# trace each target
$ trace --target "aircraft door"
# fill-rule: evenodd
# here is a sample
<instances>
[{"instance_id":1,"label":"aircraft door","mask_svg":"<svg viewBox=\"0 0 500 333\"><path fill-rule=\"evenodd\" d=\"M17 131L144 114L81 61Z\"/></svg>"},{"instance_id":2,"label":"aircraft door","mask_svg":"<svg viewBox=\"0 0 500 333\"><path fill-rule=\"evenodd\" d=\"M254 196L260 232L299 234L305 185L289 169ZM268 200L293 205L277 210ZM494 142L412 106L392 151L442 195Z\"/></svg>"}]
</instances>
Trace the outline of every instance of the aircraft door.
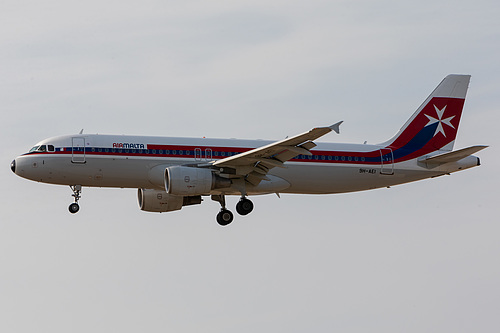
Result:
<instances>
[{"instance_id":1,"label":"aircraft door","mask_svg":"<svg viewBox=\"0 0 500 333\"><path fill-rule=\"evenodd\" d=\"M212 159L212 149L207 148L206 150L205 148L205 158L207 161L211 161Z\"/></svg>"},{"instance_id":2,"label":"aircraft door","mask_svg":"<svg viewBox=\"0 0 500 333\"><path fill-rule=\"evenodd\" d=\"M81 137L73 137L72 140L72 163L85 163L85 138Z\"/></svg>"},{"instance_id":3,"label":"aircraft door","mask_svg":"<svg viewBox=\"0 0 500 333\"><path fill-rule=\"evenodd\" d=\"M201 152L202 152L200 148L195 148L195 161L201 161L201 154L202 156Z\"/></svg>"},{"instance_id":4,"label":"aircraft door","mask_svg":"<svg viewBox=\"0 0 500 333\"><path fill-rule=\"evenodd\" d=\"M393 152L391 148L382 148L381 150L380 148L381 160L381 166L380 173L382 174L389 175L393 175L394 173L394 165Z\"/></svg>"}]
</instances>

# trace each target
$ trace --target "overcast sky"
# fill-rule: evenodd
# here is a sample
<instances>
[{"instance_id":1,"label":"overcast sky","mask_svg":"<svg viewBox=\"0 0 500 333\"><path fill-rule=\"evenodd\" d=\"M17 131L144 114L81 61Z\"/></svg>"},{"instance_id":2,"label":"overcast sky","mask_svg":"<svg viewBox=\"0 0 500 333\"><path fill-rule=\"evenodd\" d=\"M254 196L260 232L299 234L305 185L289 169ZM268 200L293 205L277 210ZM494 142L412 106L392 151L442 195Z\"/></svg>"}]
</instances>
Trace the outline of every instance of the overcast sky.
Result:
<instances>
[{"instance_id":1,"label":"overcast sky","mask_svg":"<svg viewBox=\"0 0 500 333\"><path fill-rule=\"evenodd\" d=\"M7 332L489 332L499 331L498 311L500 307L499 176L499 109L500 6L497 1L322 1L318 0L298 1L128 1L4 1L0 1L0 107L2 118L0 241L0 331ZM383 142L396 132L435 87L449 73L473 75L455 148L484 144L491 147L479 153L483 166L444 177L368 192L321 196L290 195L254 197L255 211L222 229L214 219L220 206L211 200L173 213L159 214L140 212L134 189L83 189L80 213L71 216L66 207L72 202L70 187L34 183L16 176L9 170L10 161L44 138L77 132L203 137L279 139L344 119L340 135L330 134L320 139L329 142ZM238 198L228 198L233 211Z\"/></svg>"}]
</instances>

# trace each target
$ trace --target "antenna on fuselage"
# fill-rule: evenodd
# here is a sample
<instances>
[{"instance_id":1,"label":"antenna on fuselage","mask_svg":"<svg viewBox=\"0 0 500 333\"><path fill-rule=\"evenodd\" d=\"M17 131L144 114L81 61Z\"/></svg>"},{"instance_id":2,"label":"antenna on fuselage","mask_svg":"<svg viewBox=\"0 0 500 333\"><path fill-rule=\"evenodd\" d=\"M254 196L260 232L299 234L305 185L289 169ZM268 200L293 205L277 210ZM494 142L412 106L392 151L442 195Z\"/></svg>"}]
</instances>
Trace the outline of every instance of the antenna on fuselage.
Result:
<instances>
[{"instance_id":1,"label":"antenna on fuselage","mask_svg":"<svg viewBox=\"0 0 500 333\"><path fill-rule=\"evenodd\" d=\"M79 134L83 134L84 129L82 128L80 132L79 133Z\"/></svg>"}]
</instances>

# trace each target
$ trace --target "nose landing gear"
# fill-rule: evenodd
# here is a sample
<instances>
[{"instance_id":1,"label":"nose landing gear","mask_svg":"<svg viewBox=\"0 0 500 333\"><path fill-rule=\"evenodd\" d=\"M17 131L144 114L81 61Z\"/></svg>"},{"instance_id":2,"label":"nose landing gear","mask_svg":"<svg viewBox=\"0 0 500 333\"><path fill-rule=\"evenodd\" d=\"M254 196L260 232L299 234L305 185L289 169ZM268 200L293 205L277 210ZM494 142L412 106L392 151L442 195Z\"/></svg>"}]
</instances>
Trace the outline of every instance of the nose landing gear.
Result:
<instances>
[{"instance_id":1,"label":"nose landing gear","mask_svg":"<svg viewBox=\"0 0 500 333\"><path fill-rule=\"evenodd\" d=\"M69 205L68 209L70 213L74 214L78 212L80 208L78 202L81 197L81 189L82 189L81 185L74 185L69 187L73 190L73 192L72 197L73 195L74 199L75 202Z\"/></svg>"}]
</instances>

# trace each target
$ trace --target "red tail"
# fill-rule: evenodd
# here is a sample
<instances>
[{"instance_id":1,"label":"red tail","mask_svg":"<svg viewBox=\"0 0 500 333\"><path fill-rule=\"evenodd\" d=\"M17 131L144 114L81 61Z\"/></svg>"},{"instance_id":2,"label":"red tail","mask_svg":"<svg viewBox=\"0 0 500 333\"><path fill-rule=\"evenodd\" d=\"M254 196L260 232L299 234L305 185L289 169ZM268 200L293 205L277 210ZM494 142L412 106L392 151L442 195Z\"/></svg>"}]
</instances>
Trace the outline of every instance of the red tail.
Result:
<instances>
[{"instance_id":1,"label":"red tail","mask_svg":"<svg viewBox=\"0 0 500 333\"><path fill-rule=\"evenodd\" d=\"M394 137L381 145L392 148L396 155L403 156L407 159L413 158L424 155L437 150L451 151L456 137L470 79L470 75L448 75L437 87Z\"/></svg>"}]
</instances>

